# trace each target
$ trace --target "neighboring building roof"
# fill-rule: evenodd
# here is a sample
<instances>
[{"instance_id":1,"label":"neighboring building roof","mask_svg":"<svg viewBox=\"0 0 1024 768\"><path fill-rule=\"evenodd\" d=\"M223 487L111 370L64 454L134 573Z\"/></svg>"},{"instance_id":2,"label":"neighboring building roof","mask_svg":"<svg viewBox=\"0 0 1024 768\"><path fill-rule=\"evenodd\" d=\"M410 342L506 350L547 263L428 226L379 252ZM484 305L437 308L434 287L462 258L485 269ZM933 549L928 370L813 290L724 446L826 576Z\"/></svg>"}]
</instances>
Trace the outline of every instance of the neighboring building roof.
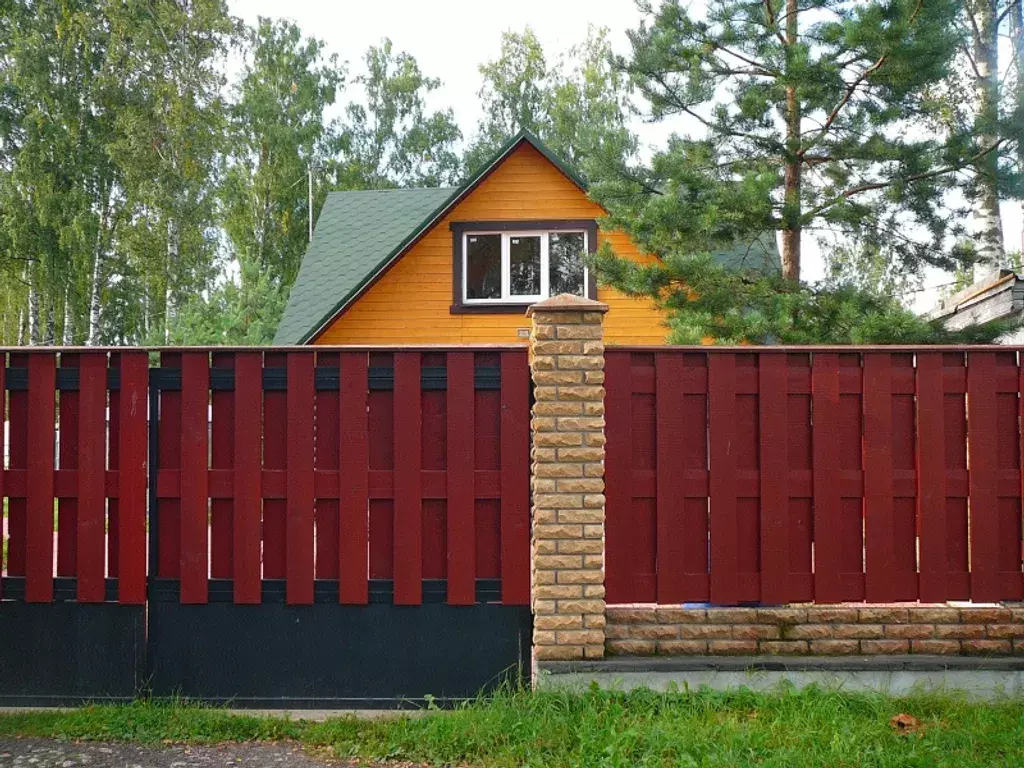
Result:
<instances>
[{"instance_id":1,"label":"neighboring building roof","mask_svg":"<svg viewBox=\"0 0 1024 768\"><path fill-rule=\"evenodd\" d=\"M995 320L1004 320L1021 316L1024 311L1024 280L1011 270L1003 270L989 279L971 285L944 299L933 309L925 314L926 319L941 321L942 325L951 330L958 330L974 325L981 324Z\"/></svg>"},{"instance_id":2,"label":"neighboring building roof","mask_svg":"<svg viewBox=\"0 0 1024 768\"><path fill-rule=\"evenodd\" d=\"M330 192L316 224L312 241L304 257L273 343L281 345L300 344L310 341L341 311L356 298L399 257L464 198L521 143L528 142L584 192L587 188L584 180L545 146L535 135L524 130L512 138L480 169L457 188L423 188ZM780 261L774 237L769 237L767 242L756 241L719 254L721 262L735 266L779 267Z\"/></svg>"}]
</instances>

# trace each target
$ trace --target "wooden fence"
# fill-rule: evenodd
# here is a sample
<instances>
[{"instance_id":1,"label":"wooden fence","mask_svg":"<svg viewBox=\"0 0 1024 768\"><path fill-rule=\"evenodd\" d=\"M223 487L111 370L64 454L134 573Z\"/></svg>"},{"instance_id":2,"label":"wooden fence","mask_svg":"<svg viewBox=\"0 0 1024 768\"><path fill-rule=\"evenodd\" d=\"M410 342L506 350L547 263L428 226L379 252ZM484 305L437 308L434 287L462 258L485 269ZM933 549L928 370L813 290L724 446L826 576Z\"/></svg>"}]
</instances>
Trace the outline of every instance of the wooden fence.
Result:
<instances>
[{"instance_id":1,"label":"wooden fence","mask_svg":"<svg viewBox=\"0 0 1024 768\"><path fill-rule=\"evenodd\" d=\"M30 602L51 602L55 585L72 588L78 601L144 603L148 574L155 579L178 581L181 603L205 604L212 584L229 585L234 603L260 603L265 585L281 580L289 605L312 604L315 588L335 590L338 603L367 604L376 584L398 605L420 605L425 589L441 588L449 605L475 604L480 582L500 583L500 601L513 606L529 602L529 381L526 352L521 348L461 347L457 349L233 350L0 350L0 413L8 411L7 469L0 460L0 500L8 503L6 587Z\"/></svg>"},{"instance_id":2,"label":"wooden fence","mask_svg":"<svg viewBox=\"0 0 1024 768\"><path fill-rule=\"evenodd\" d=\"M1024 357L1016 350L879 348L609 349L606 354L607 459L606 586L609 603L710 601L714 604L867 601L1022 600L1022 414L1024 407Z\"/></svg>"}]
</instances>

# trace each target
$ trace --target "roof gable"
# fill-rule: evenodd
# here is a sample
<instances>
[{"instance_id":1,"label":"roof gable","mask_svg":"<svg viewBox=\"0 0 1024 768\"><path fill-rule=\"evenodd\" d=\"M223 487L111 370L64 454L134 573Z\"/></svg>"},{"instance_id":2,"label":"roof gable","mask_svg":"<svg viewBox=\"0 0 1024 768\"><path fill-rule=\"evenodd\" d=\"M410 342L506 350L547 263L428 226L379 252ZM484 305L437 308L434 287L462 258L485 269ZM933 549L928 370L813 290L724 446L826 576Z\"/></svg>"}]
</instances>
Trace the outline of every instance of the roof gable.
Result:
<instances>
[{"instance_id":1,"label":"roof gable","mask_svg":"<svg viewBox=\"0 0 1024 768\"><path fill-rule=\"evenodd\" d=\"M274 339L274 344L302 344L311 340L414 243L434 226L498 167L524 142L530 144L581 190L586 191L585 181L549 150L538 138L528 131L521 131L504 145L492 159L457 188L423 188L354 191L330 193L318 220L312 241L304 256L280 325Z\"/></svg>"}]
</instances>

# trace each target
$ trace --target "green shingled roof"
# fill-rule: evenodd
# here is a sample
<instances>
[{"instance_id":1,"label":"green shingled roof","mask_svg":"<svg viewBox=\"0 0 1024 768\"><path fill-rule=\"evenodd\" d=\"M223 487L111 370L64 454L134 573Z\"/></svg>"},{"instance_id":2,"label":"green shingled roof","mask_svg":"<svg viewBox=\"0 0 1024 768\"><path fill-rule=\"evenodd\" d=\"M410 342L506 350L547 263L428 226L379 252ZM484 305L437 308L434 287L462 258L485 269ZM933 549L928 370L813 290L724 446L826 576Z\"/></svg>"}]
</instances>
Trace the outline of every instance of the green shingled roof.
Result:
<instances>
[{"instance_id":1,"label":"green shingled roof","mask_svg":"<svg viewBox=\"0 0 1024 768\"><path fill-rule=\"evenodd\" d=\"M314 336L415 240L470 191L522 141L529 142L571 180L585 190L585 182L530 132L522 131L503 146L488 163L458 188L424 188L346 191L329 193L316 225L313 238L304 256L281 323L275 336L274 345L305 344ZM718 254L721 261L732 266L779 267L780 260L774 236Z\"/></svg>"},{"instance_id":2,"label":"green shingled roof","mask_svg":"<svg viewBox=\"0 0 1024 768\"><path fill-rule=\"evenodd\" d=\"M383 262L411 236L428 217L451 197L453 190L449 188L417 188L334 192L329 194L320 214L312 241L304 257L274 342L281 345L303 343L376 273Z\"/></svg>"}]
</instances>

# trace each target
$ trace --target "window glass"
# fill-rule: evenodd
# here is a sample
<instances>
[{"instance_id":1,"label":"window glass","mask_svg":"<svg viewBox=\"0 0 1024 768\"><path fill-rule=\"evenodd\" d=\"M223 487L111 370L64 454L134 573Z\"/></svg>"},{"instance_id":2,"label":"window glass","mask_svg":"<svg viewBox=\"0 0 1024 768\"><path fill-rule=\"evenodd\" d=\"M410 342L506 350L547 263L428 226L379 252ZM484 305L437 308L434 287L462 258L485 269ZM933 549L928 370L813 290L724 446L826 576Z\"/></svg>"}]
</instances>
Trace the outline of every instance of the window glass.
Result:
<instances>
[{"instance_id":1,"label":"window glass","mask_svg":"<svg viewBox=\"0 0 1024 768\"><path fill-rule=\"evenodd\" d=\"M510 296L539 296L541 291L541 241L540 236L511 236L509 240L510 272Z\"/></svg>"},{"instance_id":2,"label":"window glass","mask_svg":"<svg viewBox=\"0 0 1024 768\"><path fill-rule=\"evenodd\" d=\"M552 297L564 293L585 296L584 275L584 233L551 232L549 236L549 292Z\"/></svg>"},{"instance_id":3,"label":"window glass","mask_svg":"<svg viewBox=\"0 0 1024 768\"><path fill-rule=\"evenodd\" d=\"M487 235L469 235L466 239L466 299L500 299L502 295L501 290L501 234L489 234Z\"/></svg>"}]
</instances>

